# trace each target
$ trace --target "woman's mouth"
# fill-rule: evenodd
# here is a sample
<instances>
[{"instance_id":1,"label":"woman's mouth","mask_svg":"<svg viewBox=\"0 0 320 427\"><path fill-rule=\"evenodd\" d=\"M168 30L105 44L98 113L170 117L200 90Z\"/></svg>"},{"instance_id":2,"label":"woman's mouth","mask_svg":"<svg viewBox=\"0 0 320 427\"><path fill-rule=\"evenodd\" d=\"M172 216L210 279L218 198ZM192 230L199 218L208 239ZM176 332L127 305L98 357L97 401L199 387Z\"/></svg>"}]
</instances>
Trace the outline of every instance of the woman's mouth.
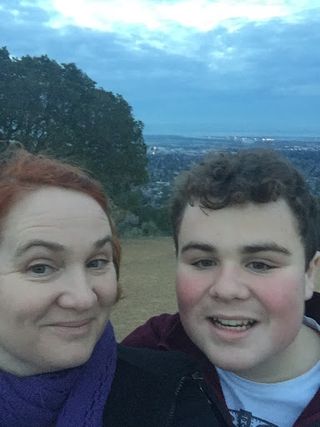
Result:
<instances>
[{"instance_id":1,"label":"woman's mouth","mask_svg":"<svg viewBox=\"0 0 320 427\"><path fill-rule=\"evenodd\" d=\"M78 337L85 336L91 333L93 323L93 319L83 319L85 320L73 321L57 322L57 323L49 325L55 333L63 337Z\"/></svg>"},{"instance_id":2,"label":"woman's mouth","mask_svg":"<svg viewBox=\"0 0 320 427\"><path fill-rule=\"evenodd\" d=\"M76 321L60 322L54 325L55 326L59 327L72 328L79 328L87 325L93 320L91 319L86 319L84 320Z\"/></svg>"}]
</instances>

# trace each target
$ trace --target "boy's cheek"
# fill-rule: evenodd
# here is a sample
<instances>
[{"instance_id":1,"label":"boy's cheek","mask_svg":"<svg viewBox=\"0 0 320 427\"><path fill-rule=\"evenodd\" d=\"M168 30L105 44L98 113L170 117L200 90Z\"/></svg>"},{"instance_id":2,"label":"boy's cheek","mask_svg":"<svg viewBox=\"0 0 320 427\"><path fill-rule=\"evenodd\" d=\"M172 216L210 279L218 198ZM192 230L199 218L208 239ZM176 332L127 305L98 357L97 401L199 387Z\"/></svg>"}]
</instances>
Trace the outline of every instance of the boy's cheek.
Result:
<instances>
[{"instance_id":1,"label":"boy's cheek","mask_svg":"<svg viewBox=\"0 0 320 427\"><path fill-rule=\"evenodd\" d=\"M201 299L205 291L202 281L196 278L190 276L190 274L181 272L177 272L176 281L176 290L178 302L180 306L188 306L190 309L192 305L196 305Z\"/></svg>"},{"instance_id":2,"label":"boy's cheek","mask_svg":"<svg viewBox=\"0 0 320 427\"><path fill-rule=\"evenodd\" d=\"M257 297L265 307L273 312L286 313L284 312L290 311L291 312L298 309L299 305L304 305L304 289L301 284L301 280L294 280L291 278L283 278L279 281L275 281L269 286L265 286L260 292L256 291L257 293Z\"/></svg>"}]
</instances>

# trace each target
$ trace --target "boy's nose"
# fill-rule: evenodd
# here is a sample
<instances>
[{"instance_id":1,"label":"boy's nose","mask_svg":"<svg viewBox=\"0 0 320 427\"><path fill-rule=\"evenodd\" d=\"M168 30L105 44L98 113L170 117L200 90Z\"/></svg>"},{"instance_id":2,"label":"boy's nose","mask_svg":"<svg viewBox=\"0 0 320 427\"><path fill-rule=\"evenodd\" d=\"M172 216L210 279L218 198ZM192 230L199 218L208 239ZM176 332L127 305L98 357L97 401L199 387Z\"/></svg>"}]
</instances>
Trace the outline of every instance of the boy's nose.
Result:
<instances>
[{"instance_id":1,"label":"boy's nose","mask_svg":"<svg viewBox=\"0 0 320 427\"><path fill-rule=\"evenodd\" d=\"M250 291L247 285L242 278L242 274L237 267L230 265L224 265L226 266L221 266L220 270L215 276L212 282L209 292L212 297L224 300L241 299L245 299L249 297Z\"/></svg>"}]
</instances>

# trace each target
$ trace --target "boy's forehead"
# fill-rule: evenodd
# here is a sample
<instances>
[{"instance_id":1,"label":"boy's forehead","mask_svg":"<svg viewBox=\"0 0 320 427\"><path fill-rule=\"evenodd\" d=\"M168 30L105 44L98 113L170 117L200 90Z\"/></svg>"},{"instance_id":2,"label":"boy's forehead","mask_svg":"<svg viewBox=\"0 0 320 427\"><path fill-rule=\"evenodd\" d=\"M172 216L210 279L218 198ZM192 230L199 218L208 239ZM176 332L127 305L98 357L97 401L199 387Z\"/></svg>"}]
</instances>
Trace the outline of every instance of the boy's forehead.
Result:
<instances>
[{"instance_id":1,"label":"boy's forehead","mask_svg":"<svg viewBox=\"0 0 320 427\"><path fill-rule=\"evenodd\" d=\"M276 200L263 203L248 202L236 204L232 204L225 206L221 208L213 209L203 204L198 200L193 201L192 203L188 203L185 207L182 216L181 223L187 215L188 217L193 213L197 214L200 212L205 216L209 216L213 215L218 216L223 216L227 218L231 215L235 217L243 218L243 216L251 215L255 215L264 211L277 212L275 213L280 214L283 216L287 216L288 220L292 220L295 216L291 208L287 202L284 198L279 198Z\"/></svg>"},{"instance_id":2,"label":"boy's forehead","mask_svg":"<svg viewBox=\"0 0 320 427\"><path fill-rule=\"evenodd\" d=\"M278 201L265 203L249 203L238 205L234 205L215 210L204 207L198 202L191 205L186 206L182 219L178 237L179 241L203 239L214 239L217 244L223 244L225 239L236 239L238 244L243 243L243 245L250 244L252 240L259 241L265 241L270 240L278 242L285 241L292 239L300 241L296 219L286 201L282 199L276 200Z\"/></svg>"}]
</instances>

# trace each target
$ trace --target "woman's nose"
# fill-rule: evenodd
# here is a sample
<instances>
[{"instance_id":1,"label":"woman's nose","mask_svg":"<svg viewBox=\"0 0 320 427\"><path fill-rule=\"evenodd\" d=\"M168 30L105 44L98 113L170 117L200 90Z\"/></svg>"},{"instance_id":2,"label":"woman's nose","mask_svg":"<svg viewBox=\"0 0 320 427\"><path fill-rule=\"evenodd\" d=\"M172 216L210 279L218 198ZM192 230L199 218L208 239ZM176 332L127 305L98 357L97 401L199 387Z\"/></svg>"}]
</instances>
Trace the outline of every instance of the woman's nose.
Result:
<instances>
[{"instance_id":1,"label":"woman's nose","mask_svg":"<svg viewBox=\"0 0 320 427\"><path fill-rule=\"evenodd\" d=\"M92 285L85 272L79 272L76 274L69 274L65 279L69 283L64 283L63 290L58 298L58 302L60 306L64 308L68 308L80 311L88 310L96 305L97 300L97 296Z\"/></svg>"}]
</instances>

